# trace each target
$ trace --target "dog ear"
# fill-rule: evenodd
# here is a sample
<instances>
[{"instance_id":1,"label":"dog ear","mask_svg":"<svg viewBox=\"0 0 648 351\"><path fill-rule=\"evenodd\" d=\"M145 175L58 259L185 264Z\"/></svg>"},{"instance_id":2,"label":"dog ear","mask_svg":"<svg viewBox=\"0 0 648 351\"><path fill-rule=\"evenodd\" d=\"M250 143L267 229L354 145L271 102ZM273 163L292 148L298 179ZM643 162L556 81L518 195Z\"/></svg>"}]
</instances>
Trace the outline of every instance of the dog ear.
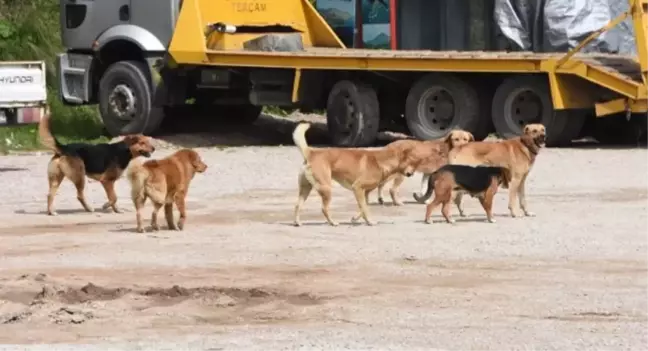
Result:
<instances>
[{"instance_id":1,"label":"dog ear","mask_svg":"<svg viewBox=\"0 0 648 351\"><path fill-rule=\"evenodd\" d=\"M450 131L449 134L442 140L450 147L452 147L452 139L454 131Z\"/></svg>"},{"instance_id":2,"label":"dog ear","mask_svg":"<svg viewBox=\"0 0 648 351\"><path fill-rule=\"evenodd\" d=\"M469 142L474 142L475 140L474 135L470 132L465 132L468 134L469 138Z\"/></svg>"},{"instance_id":3,"label":"dog ear","mask_svg":"<svg viewBox=\"0 0 648 351\"><path fill-rule=\"evenodd\" d=\"M128 145L129 146L131 146L135 144L139 141L140 137L139 135L128 135L124 136L122 141Z\"/></svg>"},{"instance_id":4,"label":"dog ear","mask_svg":"<svg viewBox=\"0 0 648 351\"><path fill-rule=\"evenodd\" d=\"M529 130L529 125L525 125L523 129L523 133L526 134L528 134Z\"/></svg>"}]
</instances>

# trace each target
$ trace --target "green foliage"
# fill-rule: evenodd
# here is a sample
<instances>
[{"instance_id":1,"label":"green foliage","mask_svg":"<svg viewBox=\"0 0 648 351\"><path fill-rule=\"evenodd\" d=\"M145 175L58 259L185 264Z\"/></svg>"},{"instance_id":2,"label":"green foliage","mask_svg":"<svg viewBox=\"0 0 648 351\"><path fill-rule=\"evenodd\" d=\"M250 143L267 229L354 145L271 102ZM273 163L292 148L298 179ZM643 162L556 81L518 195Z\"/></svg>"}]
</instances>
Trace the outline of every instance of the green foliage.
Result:
<instances>
[{"instance_id":1,"label":"green foliage","mask_svg":"<svg viewBox=\"0 0 648 351\"><path fill-rule=\"evenodd\" d=\"M59 16L59 0L0 0L0 61L19 60L45 60L47 70L48 101L52 114L53 129L62 140L82 140L98 138L101 134L101 124L98 118L98 112L96 108L87 106L79 107L71 107L63 105L59 98L56 71L56 54L65 51L61 44ZM5 149L24 148L33 149L38 147L37 136L34 126L19 126L21 127L0 128L0 150Z\"/></svg>"}]
</instances>

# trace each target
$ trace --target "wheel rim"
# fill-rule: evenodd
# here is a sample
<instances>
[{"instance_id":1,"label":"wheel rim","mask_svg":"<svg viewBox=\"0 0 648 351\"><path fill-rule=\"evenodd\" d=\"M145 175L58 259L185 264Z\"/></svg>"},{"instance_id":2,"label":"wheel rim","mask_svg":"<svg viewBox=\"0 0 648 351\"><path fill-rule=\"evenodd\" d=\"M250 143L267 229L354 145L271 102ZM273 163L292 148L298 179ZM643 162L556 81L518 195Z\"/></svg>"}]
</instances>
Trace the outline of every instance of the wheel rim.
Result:
<instances>
[{"instance_id":1,"label":"wheel rim","mask_svg":"<svg viewBox=\"0 0 648 351\"><path fill-rule=\"evenodd\" d=\"M349 93L344 92L337 94L334 98L334 103L333 120L334 118L337 133L346 136L350 136L357 129L358 119L358 109L355 103Z\"/></svg>"},{"instance_id":2,"label":"wheel rim","mask_svg":"<svg viewBox=\"0 0 648 351\"><path fill-rule=\"evenodd\" d=\"M453 97L448 91L440 87L435 87L427 90L421 97L418 104L418 114L421 121L425 126L427 128L435 130L444 131L451 129L457 122L456 120L457 114L456 107L457 107Z\"/></svg>"},{"instance_id":3,"label":"wheel rim","mask_svg":"<svg viewBox=\"0 0 648 351\"><path fill-rule=\"evenodd\" d=\"M135 119L137 108L137 100L133 91L127 84L117 84L109 96L109 106L112 113L114 115L120 120L125 122L129 122Z\"/></svg>"},{"instance_id":4,"label":"wheel rim","mask_svg":"<svg viewBox=\"0 0 648 351\"><path fill-rule=\"evenodd\" d=\"M510 130L521 131L524 125L532 123L541 123L543 114L543 106L541 98L536 93L531 90L523 88L513 91L507 98L505 102L505 121Z\"/></svg>"}]
</instances>

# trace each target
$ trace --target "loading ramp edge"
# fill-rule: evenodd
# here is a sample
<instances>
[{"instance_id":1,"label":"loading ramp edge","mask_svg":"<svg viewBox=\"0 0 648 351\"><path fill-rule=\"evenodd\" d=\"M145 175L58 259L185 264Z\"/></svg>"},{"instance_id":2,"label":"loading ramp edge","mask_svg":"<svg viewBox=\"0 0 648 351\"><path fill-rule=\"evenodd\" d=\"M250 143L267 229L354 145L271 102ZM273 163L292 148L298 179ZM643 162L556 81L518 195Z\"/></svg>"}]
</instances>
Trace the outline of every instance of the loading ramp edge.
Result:
<instances>
[{"instance_id":1,"label":"loading ramp edge","mask_svg":"<svg viewBox=\"0 0 648 351\"><path fill-rule=\"evenodd\" d=\"M567 68L558 68L555 73L564 74L570 74L578 76L597 85L601 86L618 93L628 98L636 100L646 99L646 89L641 83L634 80L628 76L607 70L603 67L582 62L574 62Z\"/></svg>"}]
</instances>

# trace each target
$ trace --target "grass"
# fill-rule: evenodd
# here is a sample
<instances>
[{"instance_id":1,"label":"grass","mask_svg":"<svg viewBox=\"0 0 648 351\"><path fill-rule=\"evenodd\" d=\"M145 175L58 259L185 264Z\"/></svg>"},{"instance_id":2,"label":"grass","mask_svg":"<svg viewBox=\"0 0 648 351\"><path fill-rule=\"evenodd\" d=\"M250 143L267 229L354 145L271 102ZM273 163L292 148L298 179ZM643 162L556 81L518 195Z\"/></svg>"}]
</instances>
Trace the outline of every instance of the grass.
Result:
<instances>
[{"instance_id":1,"label":"grass","mask_svg":"<svg viewBox=\"0 0 648 351\"><path fill-rule=\"evenodd\" d=\"M17 60L42 60L46 61L48 94L48 102L52 115L52 128L60 140L64 142L99 142L107 139L101 135L102 127L96 107L92 106L71 107L63 105L59 98L55 62L56 54L64 51L60 40L59 7L59 0L0 0L0 61ZM41 149L35 124L15 127L0 127L0 152L6 153L11 150L32 150Z\"/></svg>"}]
</instances>

